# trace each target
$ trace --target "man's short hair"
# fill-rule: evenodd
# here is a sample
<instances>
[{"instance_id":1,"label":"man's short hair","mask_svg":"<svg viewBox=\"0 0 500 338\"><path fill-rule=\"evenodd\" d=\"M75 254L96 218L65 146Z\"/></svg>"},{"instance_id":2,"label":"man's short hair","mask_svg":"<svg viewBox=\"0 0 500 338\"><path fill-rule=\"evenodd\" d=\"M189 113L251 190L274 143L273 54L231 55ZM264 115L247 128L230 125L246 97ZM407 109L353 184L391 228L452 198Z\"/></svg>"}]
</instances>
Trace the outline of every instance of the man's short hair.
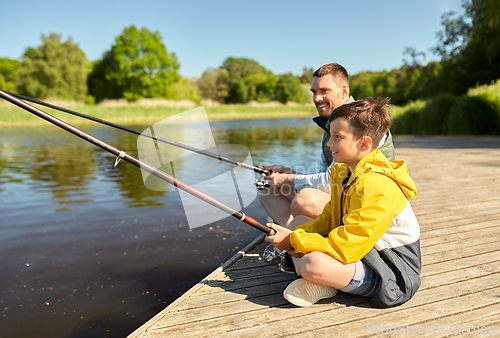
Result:
<instances>
[{"instance_id":1,"label":"man's short hair","mask_svg":"<svg viewBox=\"0 0 500 338\"><path fill-rule=\"evenodd\" d=\"M322 77L327 75L331 75L334 80L338 79L340 83L341 84L345 83L345 84L349 85L349 77L347 71L344 67L337 63L331 63L322 66L316 70L313 74L313 77Z\"/></svg>"},{"instance_id":2,"label":"man's short hair","mask_svg":"<svg viewBox=\"0 0 500 338\"><path fill-rule=\"evenodd\" d=\"M340 106L333 111L329 119L330 122L337 118L343 117L347 119L349 124L352 129L354 136L358 139L364 136L370 136L376 149L378 145L391 126L391 116L389 112L390 99L388 98L380 97L375 99L372 97L368 97L368 98Z\"/></svg>"}]
</instances>

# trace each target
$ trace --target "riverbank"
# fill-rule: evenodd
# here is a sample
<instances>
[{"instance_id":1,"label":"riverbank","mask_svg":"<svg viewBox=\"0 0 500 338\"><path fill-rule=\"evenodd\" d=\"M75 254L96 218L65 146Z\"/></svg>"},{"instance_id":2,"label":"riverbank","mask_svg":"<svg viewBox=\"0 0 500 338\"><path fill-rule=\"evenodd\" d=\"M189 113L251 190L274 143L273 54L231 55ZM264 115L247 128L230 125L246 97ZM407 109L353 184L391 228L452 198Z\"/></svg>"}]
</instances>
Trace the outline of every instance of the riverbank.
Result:
<instances>
[{"instance_id":1,"label":"riverbank","mask_svg":"<svg viewBox=\"0 0 500 338\"><path fill-rule=\"evenodd\" d=\"M191 104L182 103L169 105L161 104L126 104L122 103L97 105L85 105L72 102L53 103L53 104L73 111L119 124L154 123L171 116L197 107L204 106L209 120L228 120L272 118L307 117L317 115L314 105L280 104L276 103L235 105ZM45 121L26 111L8 102L0 102L0 126L31 126L44 125ZM40 109L69 123L78 125L96 123L85 119L39 105L32 104Z\"/></svg>"}]
</instances>

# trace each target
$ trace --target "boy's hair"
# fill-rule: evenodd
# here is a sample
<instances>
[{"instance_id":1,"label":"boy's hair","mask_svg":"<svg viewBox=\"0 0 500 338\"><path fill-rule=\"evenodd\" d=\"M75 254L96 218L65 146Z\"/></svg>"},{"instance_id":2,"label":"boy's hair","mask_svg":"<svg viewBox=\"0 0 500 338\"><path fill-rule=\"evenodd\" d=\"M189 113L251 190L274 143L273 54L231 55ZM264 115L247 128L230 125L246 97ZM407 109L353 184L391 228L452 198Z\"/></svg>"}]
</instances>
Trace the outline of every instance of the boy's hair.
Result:
<instances>
[{"instance_id":1,"label":"boy's hair","mask_svg":"<svg viewBox=\"0 0 500 338\"><path fill-rule=\"evenodd\" d=\"M352 129L354 136L358 139L364 136L370 136L373 141L373 149L377 148L381 140L388 130L391 125L391 117L389 111L390 98L381 97L374 99L372 96L365 99L342 105L333 111L329 119L330 122L337 118L343 117L347 119L349 124Z\"/></svg>"},{"instance_id":2,"label":"boy's hair","mask_svg":"<svg viewBox=\"0 0 500 338\"><path fill-rule=\"evenodd\" d=\"M349 85L349 77L346 69L342 66L337 63L331 63L322 66L316 70L313 74L313 77L322 77L327 75L331 75L334 80L338 80L341 84L345 83L345 84Z\"/></svg>"}]
</instances>

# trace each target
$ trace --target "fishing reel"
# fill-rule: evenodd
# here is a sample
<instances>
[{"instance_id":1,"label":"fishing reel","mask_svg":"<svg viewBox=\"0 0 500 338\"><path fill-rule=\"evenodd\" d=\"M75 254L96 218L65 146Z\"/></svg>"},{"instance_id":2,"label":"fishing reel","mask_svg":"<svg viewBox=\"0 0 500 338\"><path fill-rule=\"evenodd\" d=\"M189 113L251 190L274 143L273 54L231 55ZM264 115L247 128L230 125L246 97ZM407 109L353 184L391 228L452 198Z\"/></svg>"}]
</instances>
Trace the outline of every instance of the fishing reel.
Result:
<instances>
[{"instance_id":1,"label":"fishing reel","mask_svg":"<svg viewBox=\"0 0 500 338\"><path fill-rule=\"evenodd\" d=\"M295 273L295 268L291 256L286 253L286 251L282 251L276 248L270 243L265 249L261 256L260 255L259 260L263 260L271 265L278 265L281 272L290 273Z\"/></svg>"},{"instance_id":2,"label":"fishing reel","mask_svg":"<svg viewBox=\"0 0 500 338\"><path fill-rule=\"evenodd\" d=\"M263 178L264 179L256 179L255 186L256 186L258 190L262 190L266 189L270 187L269 181Z\"/></svg>"}]
</instances>

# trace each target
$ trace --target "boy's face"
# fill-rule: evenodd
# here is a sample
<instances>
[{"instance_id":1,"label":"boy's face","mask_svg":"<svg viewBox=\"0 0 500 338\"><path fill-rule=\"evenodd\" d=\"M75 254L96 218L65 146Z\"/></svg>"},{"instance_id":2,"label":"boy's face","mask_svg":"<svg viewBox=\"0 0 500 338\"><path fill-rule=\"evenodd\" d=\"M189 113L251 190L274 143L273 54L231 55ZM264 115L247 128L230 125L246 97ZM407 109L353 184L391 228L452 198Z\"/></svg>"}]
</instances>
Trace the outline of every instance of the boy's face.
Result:
<instances>
[{"instance_id":1,"label":"boy's face","mask_svg":"<svg viewBox=\"0 0 500 338\"><path fill-rule=\"evenodd\" d=\"M329 141L327 144L332 152L334 162L339 163L345 163L353 170L359 161L364 157L364 153L362 153L362 148L363 138L357 139L354 135L347 119L343 117L340 117L333 120L330 125L330 132L331 136Z\"/></svg>"}]
</instances>

